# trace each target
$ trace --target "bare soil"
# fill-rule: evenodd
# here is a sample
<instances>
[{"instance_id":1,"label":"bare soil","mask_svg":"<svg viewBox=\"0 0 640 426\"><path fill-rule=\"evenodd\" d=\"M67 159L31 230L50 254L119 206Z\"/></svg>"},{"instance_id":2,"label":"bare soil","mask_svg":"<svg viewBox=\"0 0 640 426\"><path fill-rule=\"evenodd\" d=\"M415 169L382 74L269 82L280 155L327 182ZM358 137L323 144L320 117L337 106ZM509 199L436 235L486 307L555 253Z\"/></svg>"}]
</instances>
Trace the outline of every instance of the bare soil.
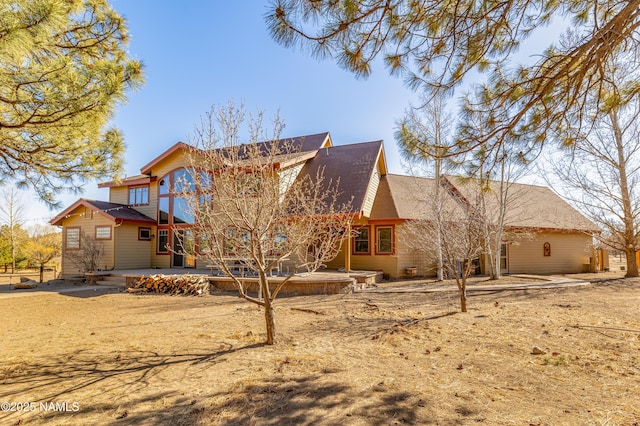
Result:
<instances>
[{"instance_id":1,"label":"bare soil","mask_svg":"<svg viewBox=\"0 0 640 426\"><path fill-rule=\"evenodd\" d=\"M230 294L195 297L129 294L110 290L0 298L0 320L3 330L0 357L0 402L7 402L0 413L0 424L105 424L128 425L152 424L273 425L388 425L392 424L451 425L640 425L640 279L622 279L620 272L582 276L594 281L593 285L561 289L479 292L470 294L469 313L459 313L457 292L360 293L345 295L287 297L277 300L277 345L265 347L263 311ZM407 283L385 283L384 287L404 287ZM546 353L532 354L535 346Z\"/></svg>"}]
</instances>

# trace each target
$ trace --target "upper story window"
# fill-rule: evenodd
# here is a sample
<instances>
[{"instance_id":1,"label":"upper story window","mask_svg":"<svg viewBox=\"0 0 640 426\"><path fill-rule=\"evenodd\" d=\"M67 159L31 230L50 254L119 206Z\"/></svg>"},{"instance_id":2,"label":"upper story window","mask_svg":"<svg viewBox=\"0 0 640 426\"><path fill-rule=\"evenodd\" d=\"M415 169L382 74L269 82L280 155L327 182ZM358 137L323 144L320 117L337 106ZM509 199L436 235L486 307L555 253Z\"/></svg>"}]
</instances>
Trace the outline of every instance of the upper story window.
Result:
<instances>
[{"instance_id":1,"label":"upper story window","mask_svg":"<svg viewBox=\"0 0 640 426\"><path fill-rule=\"evenodd\" d=\"M149 205L149 188L148 184L143 186L137 186L129 188L129 205Z\"/></svg>"},{"instance_id":2,"label":"upper story window","mask_svg":"<svg viewBox=\"0 0 640 426\"><path fill-rule=\"evenodd\" d=\"M181 168L173 171L164 176L159 182L158 199L158 224L163 225L171 225L190 224L194 223L194 216L188 203L186 198L180 196L180 193L186 191L192 191L195 187L192 175L188 170Z\"/></svg>"}]
</instances>

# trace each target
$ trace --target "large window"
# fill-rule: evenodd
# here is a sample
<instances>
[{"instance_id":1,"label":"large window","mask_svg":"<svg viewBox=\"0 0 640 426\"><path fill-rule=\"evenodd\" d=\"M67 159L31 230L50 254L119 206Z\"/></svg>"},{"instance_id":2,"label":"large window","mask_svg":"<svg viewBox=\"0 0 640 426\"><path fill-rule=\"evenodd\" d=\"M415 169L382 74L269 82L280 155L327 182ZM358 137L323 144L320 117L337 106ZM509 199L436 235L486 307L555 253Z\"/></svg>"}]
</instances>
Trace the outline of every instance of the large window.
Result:
<instances>
[{"instance_id":1,"label":"large window","mask_svg":"<svg viewBox=\"0 0 640 426\"><path fill-rule=\"evenodd\" d=\"M79 227L70 227L66 229L65 244L66 249L71 250L76 250L80 249L80 233L81 231Z\"/></svg>"},{"instance_id":2,"label":"large window","mask_svg":"<svg viewBox=\"0 0 640 426\"><path fill-rule=\"evenodd\" d=\"M353 242L353 254L370 254L369 232L369 228L370 227L366 226L356 228L356 233Z\"/></svg>"},{"instance_id":3,"label":"large window","mask_svg":"<svg viewBox=\"0 0 640 426\"><path fill-rule=\"evenodd\" d=\"M171 225L192 224L194 221L194 217L190 210L187 201L184 197L180 197L179 194L184 191L191 191L195 187L192 176L187 169L177 169L163 177L159 182L158 199L158 224L163 225Z\"/></svg>"},{"instance_id":4,"label":"large window","mask_svg":"<svg viewBox=\"0 0 640 426\"><path fill-rule=\"evenodd\" d=\"M129 187L129 205L149 205L149 185L143 186Z\"/></svg>"},{"instance_id":5,"label":"large window","mask_svg":"<svg viewBox=\"0 0 640 426\"><path fill-rule=\"evenodd\" d=\"M376 229L376 254L393 254L393 226L377 226Z\"/></svg>"}]
</instances>

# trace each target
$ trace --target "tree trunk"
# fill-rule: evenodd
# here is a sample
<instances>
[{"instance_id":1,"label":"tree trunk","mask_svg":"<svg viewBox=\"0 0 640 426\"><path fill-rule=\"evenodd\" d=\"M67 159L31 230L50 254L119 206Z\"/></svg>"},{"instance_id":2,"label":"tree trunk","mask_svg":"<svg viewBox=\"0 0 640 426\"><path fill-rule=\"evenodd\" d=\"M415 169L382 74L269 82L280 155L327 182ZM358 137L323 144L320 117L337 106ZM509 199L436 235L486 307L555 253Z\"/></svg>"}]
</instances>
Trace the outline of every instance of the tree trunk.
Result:
<instances>
[{"instance_id":1,"label":"tree trunk","mask_svg":"<svg viewBox=\"0 0 640 426\"><path fill-rule=\"evenodd\" d=\"M265 306L264 304L265 312L266 333L267 335L266 344L273 345L275 341L275 319L274 310L271 299L265 296Z\"/></svg>"},{"instance_id":2,"label":"tree trunk","mask_svg":"<svg viewBox=\"0 0 640 426\"><path fill-rule=\"evenodd\" d=\"M626 271L625 277L629 278L630 277L638 277L639 275L638 267L636 259L636 255L635 251L633 247L628 247L626 251L626 267L627 273Z\"/></svg>"},{"instance_id":3,"label":"tree trunk","mask_svg":"<svg viewBox=\"0 0 640 426\"><path fill-rule=\"evenodd\" d=\"M467 312L467 305L466 284L466 279L462 278L464 279L461 279L461 283L459 284L460 306L461 312Z\"/></svg>"},{"instance_id":4,"label":"tree trunk","mask_svg":"<svg viewBox=\"0 0 640 426\"><path fill-rule=\"evenodd\" d=\"M467 303L466 288L462 288L464 289L460 290L460 300L461 312L467 312Z\"/></svg>"},{"instance_id":5,"label":"tree trunk","mask_svg":"<svg viewBox=\"0 0 640 426\"><path fill-rule=\"evenodd\" d=\"M44 270L44 266L42 263L40 266L40 281L38 282L42 283L43 282Z\"/></svg>"}]
</instances>

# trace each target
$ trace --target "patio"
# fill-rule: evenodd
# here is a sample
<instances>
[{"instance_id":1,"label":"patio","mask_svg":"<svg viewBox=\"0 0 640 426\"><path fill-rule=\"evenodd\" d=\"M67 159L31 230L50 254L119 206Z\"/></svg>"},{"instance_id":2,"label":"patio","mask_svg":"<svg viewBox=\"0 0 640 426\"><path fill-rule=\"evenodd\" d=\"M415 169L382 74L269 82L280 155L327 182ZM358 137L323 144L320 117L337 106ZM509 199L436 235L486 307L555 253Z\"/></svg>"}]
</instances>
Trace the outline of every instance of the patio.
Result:
<instances>
[{"instance_id":1,"label":"patio","mask_svg":"<svg viewBox=\"0 0 640 426\"><path fill-rule=\"evenodd\" d=\"M332 270L323 270L318 272L296 274L284 287L280 293L286 295L335 294L351 293L355 290L371 287L382 279L382 271L352 271L348 273ZM230 277L219 275L214 275L211 270L199 269L137 269L135 270L120 270L92 272L85 275L86 280L89 284L106 285L112 285L127 287L142 277L160 274L165 275L180 275L184 274L208 276L213 291L230 292L237 292L235 285ZM236 278L241 280L249 292L257 293L258 277L245 276ZM272 276L270 280L270 285L275 286L284 280L284 276Z\"/></svg>"}]
</instances>

